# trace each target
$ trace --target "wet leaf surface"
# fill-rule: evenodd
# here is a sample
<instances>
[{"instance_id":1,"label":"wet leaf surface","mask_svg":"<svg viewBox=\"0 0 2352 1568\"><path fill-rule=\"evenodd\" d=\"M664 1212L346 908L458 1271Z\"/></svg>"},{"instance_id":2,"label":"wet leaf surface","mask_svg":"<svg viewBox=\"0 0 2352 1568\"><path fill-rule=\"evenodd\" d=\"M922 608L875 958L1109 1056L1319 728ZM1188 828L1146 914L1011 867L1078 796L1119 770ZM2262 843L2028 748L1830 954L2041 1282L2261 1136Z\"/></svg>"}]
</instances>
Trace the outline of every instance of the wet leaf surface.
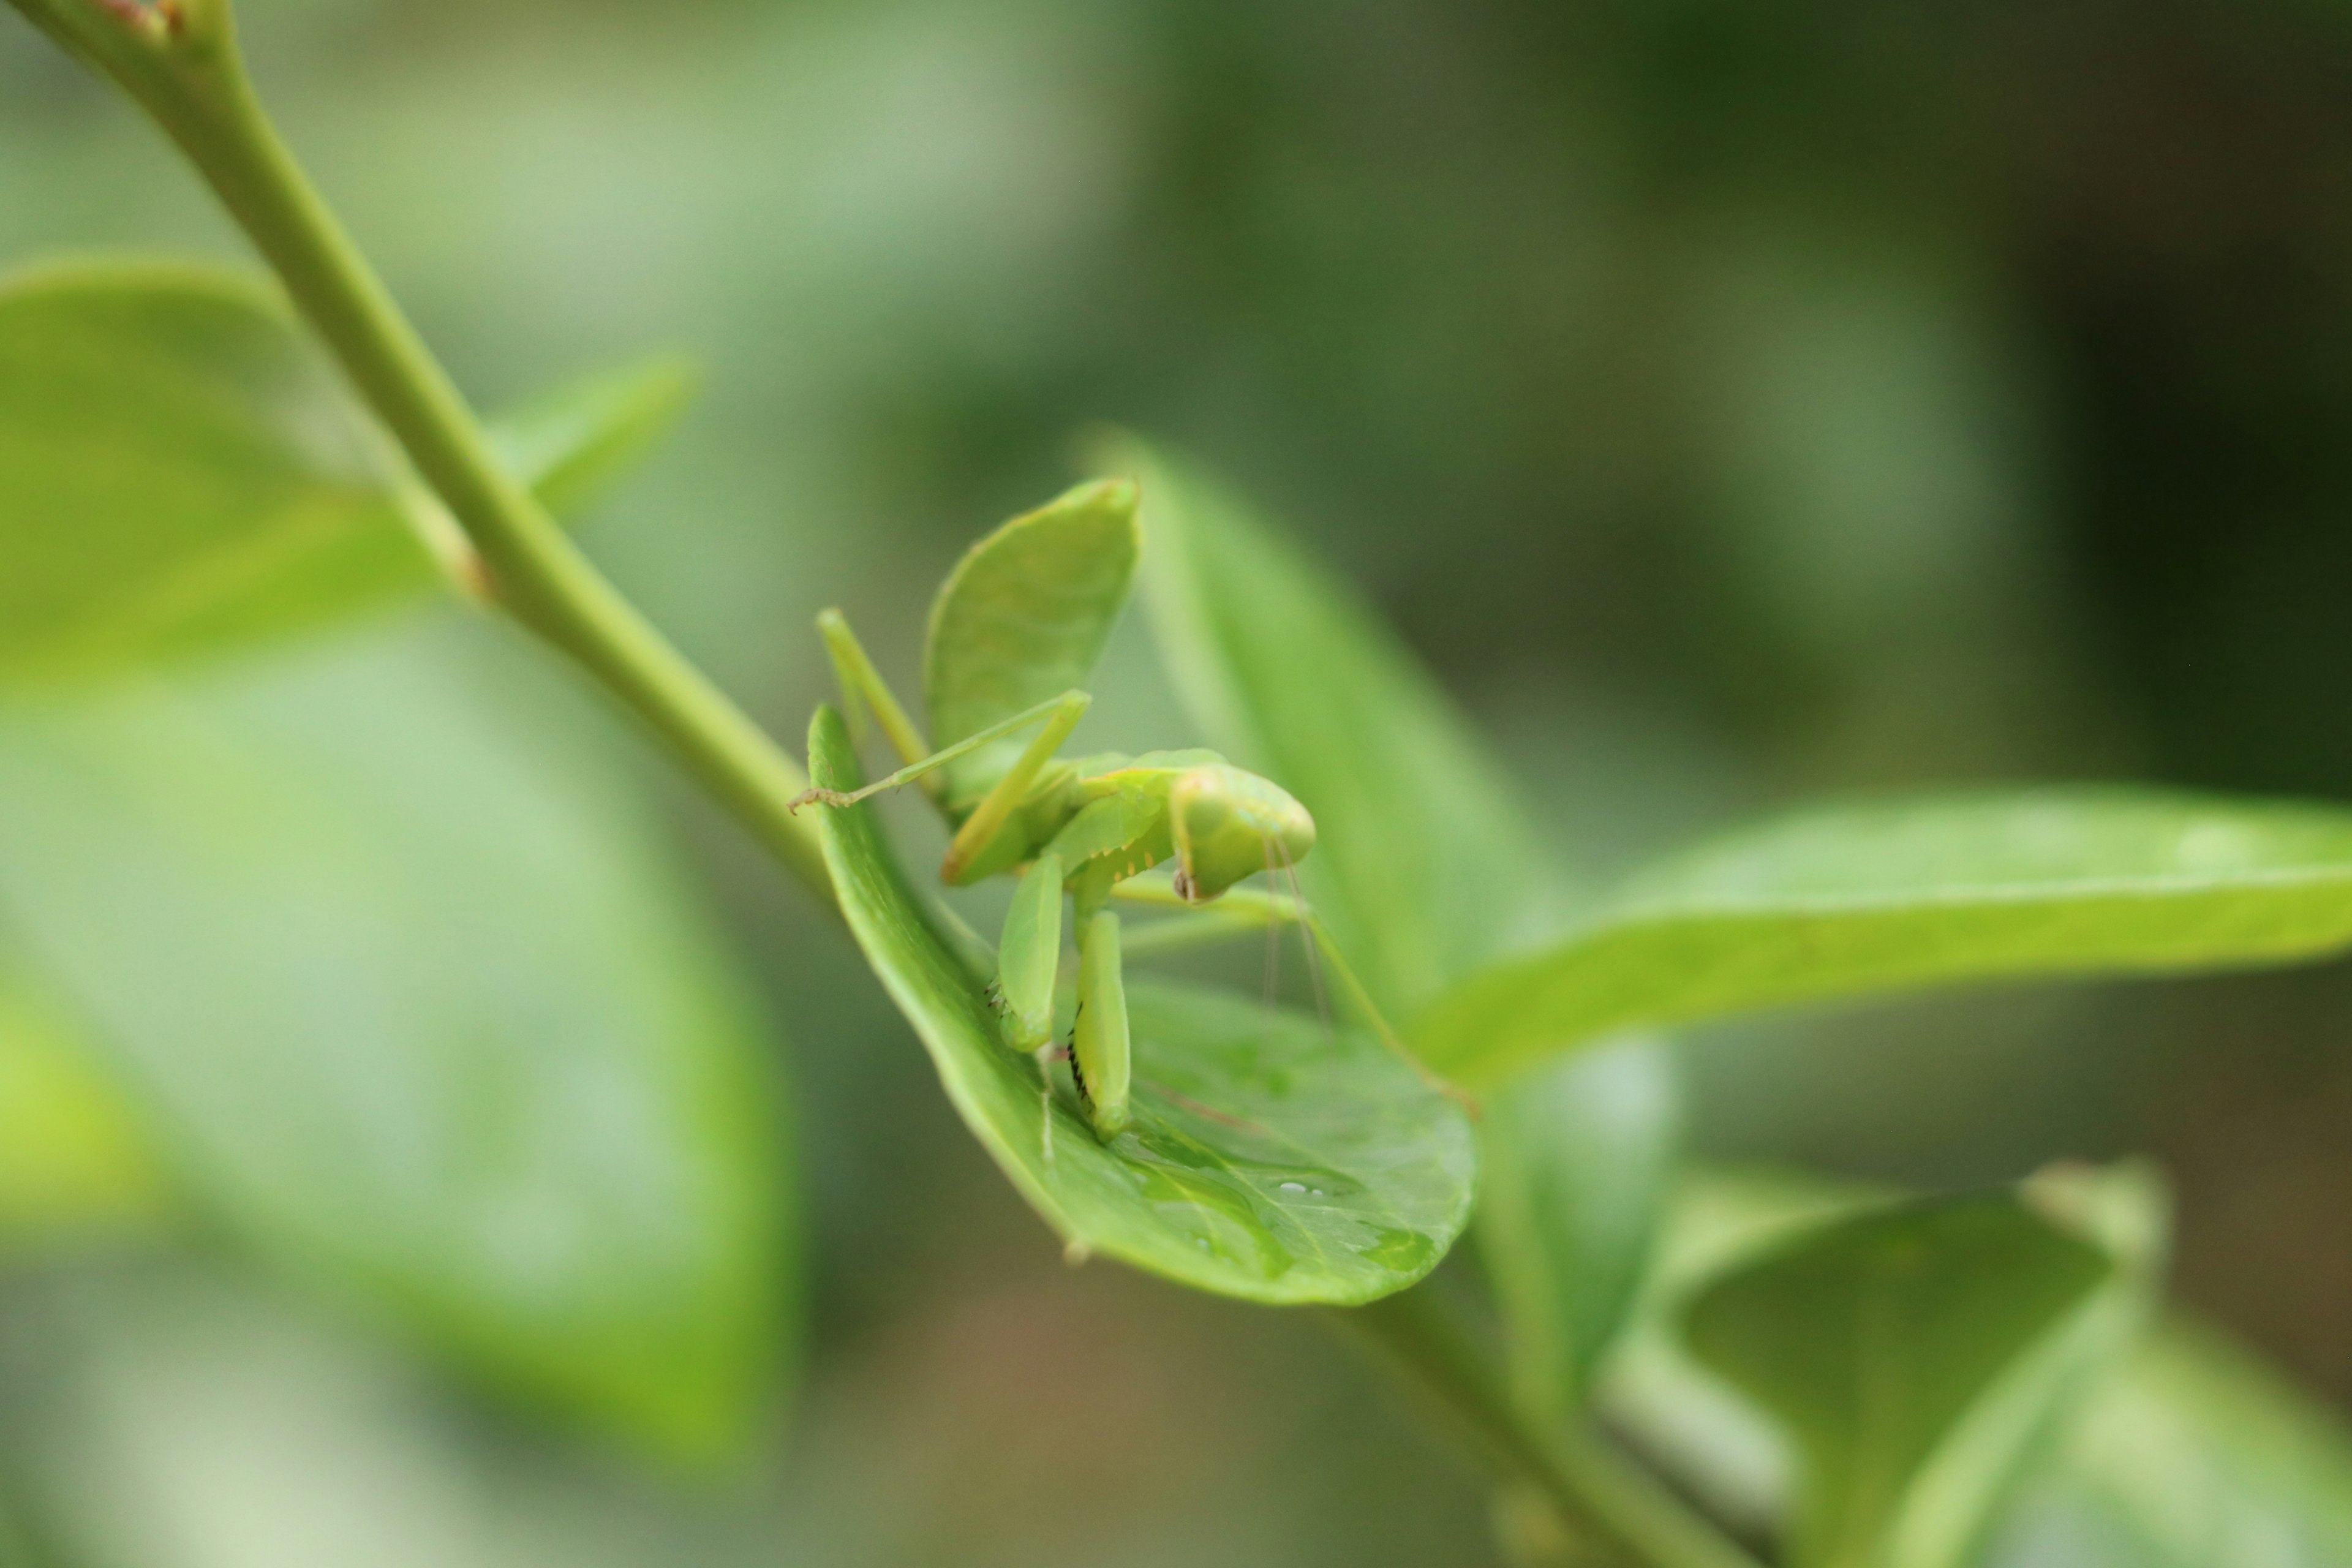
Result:
<instances>
[{"instance_id":1,"label":"wet leaf surface","mask_svg":"<svg viewBox=\"0 0 2352 1568\"><path fill-rule=\"evenodd\" d=\"M1368 1034L1211 992L1147 983L1129 984L1138 1073L1135 1126L1108 1147L1097 1142L1066 1089L1047 1097L1035 1062L1005 1047L982 984L939 937L865 806L824 813L825 851L853 932L890 994L922 1039L959 1113L1021 1194L1068 1243L1204 1290L1266 1303L1361 1303L1405 1288L1427 1273L1456 1239L1468 1217L1475 1156L1464 1112ZM855 788L860 778L838 715L822 709L811 731L811 775L824 787Z\"/></svg>"}]
</instances>

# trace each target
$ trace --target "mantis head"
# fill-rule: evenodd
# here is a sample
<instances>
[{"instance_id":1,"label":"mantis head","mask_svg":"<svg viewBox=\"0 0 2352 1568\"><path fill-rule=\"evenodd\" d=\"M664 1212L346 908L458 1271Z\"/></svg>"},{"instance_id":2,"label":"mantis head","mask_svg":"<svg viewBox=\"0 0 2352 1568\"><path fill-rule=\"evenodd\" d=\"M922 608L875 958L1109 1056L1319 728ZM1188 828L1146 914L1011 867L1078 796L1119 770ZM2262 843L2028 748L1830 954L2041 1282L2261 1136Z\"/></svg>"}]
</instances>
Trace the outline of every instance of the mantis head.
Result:
<instances>
[{"instance_id":1,"label":"mantis head","mask_svg":"<svg viewBox=\"0 0 2352 1568\"><path fill-rule=\"evenodd\" d=\"M1187 769L1172 784L1170 799L1171 823L1177 861L1176 889L1186 902L1205 905L1252 874L1293 866L1306 857L1317 840L1313 817L1293 796L1268 780L1230 765L1213 764Z\"/></svg>"}]
</instances>

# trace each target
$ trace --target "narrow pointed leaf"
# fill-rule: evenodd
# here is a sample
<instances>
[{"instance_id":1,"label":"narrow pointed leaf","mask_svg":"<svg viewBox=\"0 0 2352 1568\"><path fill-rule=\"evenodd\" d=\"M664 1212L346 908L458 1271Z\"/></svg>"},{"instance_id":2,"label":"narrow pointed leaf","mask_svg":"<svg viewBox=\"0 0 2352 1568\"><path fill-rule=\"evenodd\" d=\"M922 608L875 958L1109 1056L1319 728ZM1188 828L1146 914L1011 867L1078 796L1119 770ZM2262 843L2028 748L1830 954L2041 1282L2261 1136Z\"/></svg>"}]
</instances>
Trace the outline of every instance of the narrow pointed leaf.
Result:
<instances>
[{"instance_id":1,"label":"narrow pointed leaf","mask_svg":"<svg viewBox=\"0 0 2352 1568\"><path fill-rule=\"evenodd\" d=\"M707 1454L736 1439L763 1391L782 1320L782 1226L761 1030L703 916L665 868L643 821L595 780L596 762L482 697L480 673L411 637L338 646L330 658L255 667L195 689L135 692L16 718L0 732L0 904L26 950L109 1045L158 1121L191 1196L263 1257L364 1304L495 1379L663 1448Z\"/></svg>"},{"instance_id":2,"label":"narrow pointed leaf","mask_svg":"<svg viewBox=\"0 0 2352 1568\"><path fill-rule=\"evenodd\" d=\"M1892 1562L1892 1534L1921 1469L1971 1408L2018 1359L2107 1279L2111 1265L2100 1249L2060 1231L2014 1197L2004 1195L1906 1205L1835 1223L1799 1237L1714 1280L1688 1308L1685 1332L1697 1359L1772 1415L1802 1457L1803 1482L1793 1526L1791 1561L1800 1568L1878 1568Z\"/></svg>"},{"instance_id":3,"label":"narrow pointed leaf","mask_svg":"<svg viewBox=\"0 0 2352 1568\"><path fill-rule=\"evenodd\" d=\"M1625 1028L1686 1022L1787 1004L2003 979L2158 973L2286 962L2335 952L2352 942L2352 810L2315 805L2251 804L2148 790L2103 788L1940 800L1811 813L1729 838L1635 879L1577 931L1547 949L1486 972L1456 987L1415 1024L1415 1044L1438 1068L1473 1082L1493 1082L1550 1054Z\"/></svg>"},{"instance_id":4,"label":"narrow pointed leaf","mask_svg":"<svg viewBox=\"0 0 2352 1568\"><path fill-rule=\"evenodd\" d=\"M1130 595L1139 552L1133 486L1113 481L1082 484L1045 507L1007 522L972 546L943 585L931 608L923 673L934 746L947 746L1071 689L1087 687L1115 620ZM951 807L976 800L1008 769L1032 737L1011 735L947 765L946 800Z\"/></svg>"},{"instance_id":5,"label":"narrow pointed leaf","mask_svg":"<svg viewBox=\"0 0 2352 1568\"><path fill-rule=\"evenodd\" d=\"M866 958L924 1044L958 1112L1018 1192L1067 1243L1204 1290L1265 1303L1359 1304L1405 1288L1430 1271L1468 1220L1475 1158L1471 1131L1460 1109L1368 1035L1213 993L1139 983L1129 987L1137 1073L1134 1126L1108 1147L1097 1142L1066 1095L1047 1096L1034 1059L1008 1049L981 984L938 933L879 835L869 805L822 811L821 833L844 912ZM811 775L821 787L853 790L862 781L840 717L825 708L811 725Z\"/></svg>"},{"instance_id":6,"label":"narrow pointed leaf","mask_svg":"<svg viewBox=\"0 0 2352 1568\"><path fill-rule=\"evenodd\" d=\"M1317 817L1318 843L1301 870L1309 898L1384 1008L1413 1007L1495 954L1522 917L1542 853L1492 757L1418 658L1342 584L1198 468L1135 443L1123 443L1115 460L1142 484L1148 599L1161 652L1179 689L1209 743L1290 790Z\"/></svg>"},{"instance_id":7,"label":"narrow pointed leaf","mask_svg":"<svg viewBox=\"0 0 2352 1568\"><path fill-rule=\"evenodd\" d=\"M14 688L112 674L132 666L237 650L428 593L439 575L421 538L451 539L453 526L404 479L390 448L269 289L238 273L170 262L117 262L43 268L0 282L0 686ZM493 436L520 475L558 505L578 505L646 447L678 408L690 384L673 362L611 374L533 404Z\"/></svg>"},{"instance_id":8,"label":"narrow pointed leaf","mask_svg":"<svg viewBox=\"0 0 2352 1568\"><path fill-rule=\"evenodd\" d=\"M700 377L692 363L675 357L659 357L563 384L498 415L488 426L493 445L506 469L529 484L543 505L561 515L583 510L643 459L669 430L698 392Z\"/></svg>"}]
</instances>

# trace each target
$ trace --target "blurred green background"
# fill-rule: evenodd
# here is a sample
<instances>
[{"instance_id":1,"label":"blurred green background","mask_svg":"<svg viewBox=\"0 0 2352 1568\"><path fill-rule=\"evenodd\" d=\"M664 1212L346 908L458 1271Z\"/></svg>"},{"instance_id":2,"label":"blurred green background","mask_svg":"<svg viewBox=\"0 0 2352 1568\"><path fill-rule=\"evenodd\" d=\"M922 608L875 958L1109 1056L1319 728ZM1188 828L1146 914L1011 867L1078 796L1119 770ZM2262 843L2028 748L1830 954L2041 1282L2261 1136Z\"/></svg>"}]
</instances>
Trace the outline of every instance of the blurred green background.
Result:
<instances>
[{"instance_id":1,"label":"blurred green background","mask_svg":"<svg viewBox=\"0 0 2352 1568\"><path fill-rule=\"evenodd\" d=\"M810 616L836 602L909 685L929 594L971 537L1066 484L1085 427L1114 420L1183 443L1237 479L1383 605L1486 726L1577 876L1595 880L1700 831L1792 799L1930 783L2126 777L2234 790L2352 798L2352 18L2324 4L1813 4L764 0L241 0L249 53L292 141L466 387L487 405L656 347L698 355L709 386L670 447L591 520L588 547L667 628L788 738L825 688ZM401 690L436 671L471 734L528 731L536 767L614 795L692 924L709 904L790 1124L807 1277L751 1332L806 1350L778 1355L757 1455L712 1476L651 1466L456 1379L399 1331L181 1222L169 1244L19 1246L0 1282L0 1549L52 1564L1421 1563L1490 1562L1480 1487L1435 1432L1305 1320L1190 1297L1103 1266L1073 1272L954 1121L916 1047L842 936L658 762L512 637L445 608L216 673L201 699L305 739L362 700L402 748ZM1996 994L1701 1031L1687 1042L1698 1149L1943 1186L2011 1178L2053 1158L2154 1154L2179 1184L2179 1292L2336 1398L2350 1399L2352 982L2341 965L2283 976ZM242 253L156 135L11 16L0 19L0 265L98 248ZM1141 636L1122 634L1090 734L1103 745L1181 743Z\"/></svg>"}]
</instances>

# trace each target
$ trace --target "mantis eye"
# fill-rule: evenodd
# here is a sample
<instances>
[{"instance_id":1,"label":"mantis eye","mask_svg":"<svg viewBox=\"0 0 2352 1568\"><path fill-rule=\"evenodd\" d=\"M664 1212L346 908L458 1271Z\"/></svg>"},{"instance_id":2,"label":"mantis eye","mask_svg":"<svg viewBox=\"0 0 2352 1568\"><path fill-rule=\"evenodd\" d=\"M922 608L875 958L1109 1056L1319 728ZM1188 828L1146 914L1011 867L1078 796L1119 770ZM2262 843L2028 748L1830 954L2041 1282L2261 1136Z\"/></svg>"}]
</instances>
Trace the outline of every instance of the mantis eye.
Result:
<instances>
[{"instance_id":1,"label":"mantis eye","mask_svg":"<svg viewBox=\"0 0 2352 1568\"><path fill-rule=\"evenodd\" d=\"M1252 874L1296 865L1312 847L1316 834L1313 819L1301 804L1269 781L1229 765L1212 765L1189 770L1177 780L1171 792L1171 829L1177 858L1176 889L1190 903L1210 902Z\"/></svg>"}]
</instances>

